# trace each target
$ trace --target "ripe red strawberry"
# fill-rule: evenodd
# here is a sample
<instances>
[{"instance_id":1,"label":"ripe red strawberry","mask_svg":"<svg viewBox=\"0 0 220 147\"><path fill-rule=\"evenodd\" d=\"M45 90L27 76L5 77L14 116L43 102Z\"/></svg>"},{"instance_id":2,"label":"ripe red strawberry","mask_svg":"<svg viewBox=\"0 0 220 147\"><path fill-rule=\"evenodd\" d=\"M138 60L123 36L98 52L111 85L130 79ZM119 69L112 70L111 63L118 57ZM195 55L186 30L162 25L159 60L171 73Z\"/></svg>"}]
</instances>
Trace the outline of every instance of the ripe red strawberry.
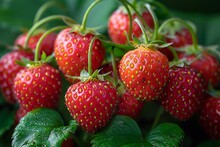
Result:
<instances>
[{"instance_id":1,"label":"ripe red strawberry","mask_svg":"<svg viewBox=\"0 0 220 147\"><path fill-rule=\"evenodd\" d=\"M0 60L0 87L4 97L7 102L13 104L17 102L13 93L13 82L15 77L18 72L24 68L24 67L17 64L16 61L18 61L22 59L22 58L26 58L30 60L33 60L34 56L32 52L27 51L23 50L15 50L4 55Z\"/></svg>"},{"instance_id":2,"label":"ripe red strawberry","mask_svg":"<svg viewBox=\"0 0 220 147\"><path fill-rule=\"evenodd\" d=\"M120 115L125 115L130 117L134 119L137 118L137 117L140 113L144 105L144 102L136 100L131 94L126 91L123 95L122 94L121 101L119 103L117 114Z\"/></svg>"},{"instance_id":3,"label":"ripe red strawberry","mask_svg":"<svg viewBox=\"0 0 220 147\"><path fill-rule=\"evenodd\" d=\"M109 120L110 120L112 116L115 112L119 101L119 96L117 95L117 91L115 87L109 82L104 81L100 81L96 79L92 79L85 82L79 82L75 84L72 85L67 91L65 97L66 105L71 115L80 125L86 132L94 133L96 131L104 127Z\"/></svg>"},{"instance_id":4,"label":"ripe red strawberry","mask_svg":"<svg viewBox=\"0 0 220 147\"><path fill-rule=\"evenodd\" d=\"M176 48L181 47L183 47L187 45L191 45L192 43L192 38L190 33L188 29L184 28L183 28L180 30L175 32L174 36L170 36L170 34L167 34L165 40L165 41L169 43L174 43L171 46Z\"/></svg>"},{"instance_id":5,"label":"ripe red strawberry","mask_svg":"<svg viewBox=\"0 0 220 147\"><path fill-rule=\"evenodd\" d=\"M26 68L18 73L14 81L14 92L17 99L19 103L21 108L28 112L34 109L42 107L53 108L57 106L59 102L59 98L61 90L61 77L58 70L48 65L44 64L39 64L41 65L33 65L30 67Z\"/></svg>"},{"instance_id":6,"label":"ripe red strawberry","mask_svg":"<svg viewBox=\"0 0 220 147\"><path fill-rule=\"evenodd\" d=\"M123 57L120 62L119 67L119 71L120 77L125 86L132 95L136 98L142 101L144 100L148 101L152 100L157 99L157 98L161 92L163 87L164 87L168 77L169 66L167 57L158 51L159 50L151 49L147 48L143 46L139 46L138 48L132 51L127 52Z\"/></svg>"},{"instance_id":7,"label":"ripe red strawberry","mask_svg":"<svg viewBox=\"0 0 220 147\"><path fill-rule=\"evenodd\" d=\"M207 83L210 82L213 86L217 86L220 82L220 64L218 60L212 55L211 54L206 52L202 52L198 59L197 56L193 54L189 54L185 53L180 54L179 57L181 59L186 58L189 62L194 61L189 65L199 70L203 75Z\"/></svg>"},{"instance_id":8,"label":"ripe red strawberry","mask_svg":"<svg viewBox=\"0 0 220 147\"><path fill-rule=\"evenodd\" d=\"M186 120L190 118L196 113L200 106L201 102L201 101L204 97L205 93L205 82L200 72L196 69L191 67L185 66L183 67L172 67L169 72L169 77L166 85L164 89L162 94L160 96L162 103L163 107L173 116L179 120Z\"/></svg>"},{"instance_id":9,"label":"ripe red strawberry","mask_svg":"<svg viewBox=\"0 0 220 147\"><path fill-rule=\"evenodd\" d=\"M205 100L204 105L203 104L201 108L200 119L200 123L205 132L212 138L219 140L220 140L220 99L211 96Z\"/></svg>"},{"instance_id":10,"label":"ripe red strawberry","mask_svg":"<svg viewBox=\"0 0 220 147\"><path fill-rule=\"evenodd\" d=\"M57 36L58 35L54 33L50 33L52 34L47 35L42 42L41 46L40 47L40 53L41 55L43 51L44 53L45 51L46 55L51 55L53 53L54 49L54 43ZM41 33L38 33L30 37L30 39L28 43L28 47L32 49L33 50L35 50L37 43L40 38L43 34L43 32L39 32ZM23 34L22 34L15 40L14 45L19 45L23 47L24 46L27 34L25 33Z\"/></svg>"},{"instance_id":11,"label":"ripe red strawberry","mask_svg":"<svg viewBox=\"0 0 220 147\"><path fill-rule=\"evenodd\" d=\"M125 33L126 31L128 34L129 30L129 27L130 23L129 16L126 11L124 7L120 7L110 16L108 24L108 32L110 37L112 41L120 44L124 44L128 41L127 40ZM143 33L142 32L140 28L136 22L133 20L138 16L134 13L132 16L132 34L133 34L137 37L141 37L139 36ZM148 11L146 11L146 10L142 12L142 16L146 23L150 28L153 28L154 24L153 19L151 15Z\"/></svg>"},{"instance_id":12,"label":"ripe red strawberry","mask_svg":"<svg viewBox=\"0 0 220 147\"><path fill-rule=\"evenodd\" d=\"M90 43L92 39L95 35L88 33L86 35L82 35L78 32L71 32L71 28L67 28L59 33L55 42L55 57L58 65L62 72L66 75L75 76L79 76L82 69L87 69L88 63L88 51ZM98 69L101 65L104 59L105 55L105 50L102 44L99 39L96 39L93 45L92 52L92 68L93 70ZM69 80L70 82L74 82L70 79Z\"/></svg>"}]
</instances>

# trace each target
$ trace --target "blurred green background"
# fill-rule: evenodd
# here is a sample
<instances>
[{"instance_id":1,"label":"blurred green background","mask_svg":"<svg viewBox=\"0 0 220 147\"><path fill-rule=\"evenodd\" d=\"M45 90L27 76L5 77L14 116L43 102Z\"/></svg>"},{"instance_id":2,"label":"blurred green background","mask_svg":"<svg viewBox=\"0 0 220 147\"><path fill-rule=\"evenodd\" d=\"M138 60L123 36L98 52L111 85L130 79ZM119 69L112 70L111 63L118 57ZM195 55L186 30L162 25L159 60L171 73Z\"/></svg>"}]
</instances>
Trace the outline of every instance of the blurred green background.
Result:
<instances>
[{"instance_id":1,"label":"blurred green background","mask_svg":"<svg viewBox=\"0 0 220 147\"><path fill-rule=\"evenodd\" d=\"M219 0L208 0L210 1L202 0L157 0L164 4L171 12L172 15L191 21L195 24L197 28L198 40L200 44L205 46L216 45L220 45L220 7ZM11 50L6 49L6 45L13 45L14 41L19 34L21 34L23 29L29 29L33 25L33 21L36 13L40 6L49 1L45 0L1 0L0 3L0 57ZM91 12L89 16L87 26L92 27L100 27L99 32L107 35L107 27L108 19L111 14L120 4L117 0L103 0L103 2L99 3ZM88 7L94 0L56 0L65 6L63 10L57 7L48 9L42 17L56 14L60 14L69 16L78 22L81 23L83 15L85 11ZM3 101L2 95L0 95L0 108L3 108L5 103ZM5 125L1 123L2 119L8 119L0 117L0 134L2 133L1 126ZM58 24L64 24L60 21L54 22ZM0 140L4 140L2 137Z\"/></svg>"}]
</instances>

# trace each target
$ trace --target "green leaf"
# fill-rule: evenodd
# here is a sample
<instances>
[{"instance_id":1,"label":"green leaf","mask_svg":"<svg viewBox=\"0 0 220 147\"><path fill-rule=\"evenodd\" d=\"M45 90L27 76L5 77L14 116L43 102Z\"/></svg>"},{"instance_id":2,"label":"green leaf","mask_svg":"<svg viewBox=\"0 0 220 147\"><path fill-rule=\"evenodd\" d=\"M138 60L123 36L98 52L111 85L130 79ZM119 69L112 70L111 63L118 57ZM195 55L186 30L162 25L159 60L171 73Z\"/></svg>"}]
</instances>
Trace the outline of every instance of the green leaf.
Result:
<instances>
[{"instance_id":1,"label":"green leaf","mask_svg":"<svg viewBox=\"0 0 220 147\"><path fill-rule=\"evenodd\" d=\"M121 146L126 147L130 147L134 146L137 147L142 146L145 144L150 144L146 142L145 143L142 137L140 129L136 122L132 119L126 116L119 116L121 115L114 117L110 124L104 129L100 131L95 134L94 135L91 143L94 144L91 146L96 147L117 147Z\"/></svg>"},{"instance_id":2,"label":"green leaf","mask_svg":"<svg viewBox=\"0 0 220 147\"><path fill-rule=\"evenodd\" d=\"M211 140L207 141L201 143L196 147L219 147L220 145L220 141L216 140Z\"/></svg>"},{"instance_id":3,"label":"green leaf","mask_svg":"<svg viewBox=\"0 0 220 147\"><path fill-rule=\"evenodd\" d=\"M47 146L51 147L60 146L61 146L63 141L69 138L71 135L72 134L76 131L77 127L77 122L74 120L70 121L70 122L69 126L64 126L57 128L53 129L51 132L49 137Z\"/></svg>"},{"instance_id":4,"label":"green leaf","mask_svg":"<svg viewBox=\"0 0 220 147\"><path fill-rule=\"evenodd\" d=\"M7 109L1 109L0 114L0 136L2 136L5 132L5 131L9 130L12 126L14 122L14 116L15 112L13 111L11 111Z\"/></svg>"},{"instance_id":5,"label":"green leaf","mask_svg":"<svg viewBox=\"0 0 220 147\"><path fill-rule=\"evenodd\" d=\"M50 134L53 129L56 128L63 126L63 121L59 113L54 110L43 108L39 108L41 109L36 109L30 112L24 117L22 118L20 122L15 129L15 130L12 137L12 146L15 147L20 146L18 147L25 145L30 146L28 145L38 146L42 146L46 145L46 141L47 141Z\"/></svg>"},{"instance_id":6,"label":"green leaf","mask_svg":"<svg viewBox=\"0 0 220 147\"><path fill-rule=\"evenodd\" d=\"M42 52L41 59L43 61L45 61L47 57L46 53L44 52Z\"/></svg>"},{"instance_id":7,"label":"green leaf","mask_svg":"<svg viewBox=\"0 0 220 147\"><path fill-rule=\"evenodd\" d=\"M149 133L146 138L147 141L151 143L154 147L165 147L169 146L171 147L178 146L178 145L183 138L183 131L178 125L170 123L164 123L162 124L161 124L149 132Z\"/></svg>"}]
</instances>

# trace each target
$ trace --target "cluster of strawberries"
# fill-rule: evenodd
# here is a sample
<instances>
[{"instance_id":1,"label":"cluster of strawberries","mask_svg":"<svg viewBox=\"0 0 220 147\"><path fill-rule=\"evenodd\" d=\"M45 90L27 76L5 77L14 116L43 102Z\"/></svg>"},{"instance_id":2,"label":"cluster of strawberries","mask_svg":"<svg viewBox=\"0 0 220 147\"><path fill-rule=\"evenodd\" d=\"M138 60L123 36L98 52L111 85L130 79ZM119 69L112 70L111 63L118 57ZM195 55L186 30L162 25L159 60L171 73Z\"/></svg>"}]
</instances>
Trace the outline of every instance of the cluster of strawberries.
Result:
<instances>
[{"instance_id":1,"label":"cluster of strawberries","mask_svg":"<svg viewBox=\"0 0 220 147\"><path fill-rule=\"evenodd\" d=\"M12 104L18 103L20 107L18 111L18 120L26 114L34 109L42 107L51 108L56 108L59 104L62 85L61 77L64 75L71 85L66 92L65 97L65 104L71 115L85 131L93 133L105 126L111 119L116 114L129 116L135 119L140 113L145 103L154 100L160 102L164 109L174 117L181 121L190 119L195 113L199 114L199 119L200 123L204 129L211 137L220 139L220 99L209 94L209 87L217 87L220 82L220 64L217 58L211 54L209 50L197 45L197 40L195 32L188 23L180 19L171 18L164 21L159 26L151 7L142 5L142 11L130 11L123 6L120 7L110 16L108 24L108 31L111 41L104 39L94 31L74 23L74 27L68 27L57 34L51 33L44 38L38 51L35 50L37 45L44 32L37 33L27 38L26 33L19 36L15 42L16 49L3 56L0 60L0 86L6 101ZM124 53L121 57L118 57L119 61L115 64L116 60L106 64L108 48L122 49ZM58 68L51 65L44 60L40 60L36 54L40 54L43 59L47 58L43 56L55 56L56 61ZM24 66L18 64L20 60L24 61L31 60ZM127 1L129 8L136 8ZM115 74L104 74L109 71Z\"/></svg>"}]
</instances>

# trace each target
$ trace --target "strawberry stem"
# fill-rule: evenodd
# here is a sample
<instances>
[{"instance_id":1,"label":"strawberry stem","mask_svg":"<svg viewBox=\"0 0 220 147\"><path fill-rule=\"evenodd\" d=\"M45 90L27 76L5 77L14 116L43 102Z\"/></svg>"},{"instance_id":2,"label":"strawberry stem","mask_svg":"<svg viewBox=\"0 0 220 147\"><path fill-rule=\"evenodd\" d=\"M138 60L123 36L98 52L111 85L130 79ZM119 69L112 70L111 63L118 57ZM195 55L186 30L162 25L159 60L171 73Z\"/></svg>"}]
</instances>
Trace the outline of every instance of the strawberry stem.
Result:
<instances>
[{"instance_id":1,"label":"strawberry stem","mask_svg":"<svg viewBox=\"0 0 220 147\"><path fill-rule=\"evenodd\" d=\"M32 24L34 24L40 20L40 18L45 11L49 8L53 6L56 6L63 9L64 7L64 6L57 2L53 1L50 1L46 3L41 6L38 10L36 14L34 19L34 23Z\"/></svg>"},{"instance_id":2,"label":"strawberry stem","mask_svg":"<svg viewBox=\"0 0 220 147\"><path fill-rule=\"evenodd\" d=\"M71 18L66 16L60 15L52 15L54 16L49 16L45 18L42 19L32 26L30 30L29 30L25 41L24 48L28 48L28 43L31 36L37 28L46 23L53 20L59 20L57 19L63 20L65 19L74 23L77 23Z\"/></svg>"},{"instance_id":3,"label":"strawberry stem","mask_svg":"<svg viewBox=\"0 0 220 147\"><path fill-rule=\"evenodd\" d=\"M130 45L116 44L118 43L111 42L111 41L100 38L100 39L102 42L115 47L126 50L127 51L134 49L134 47Z\"/></svg>"},{"instance_id":4,"label":"strawberry stem","mask_svg":"<svg viewBox=\"0 0 220 147\"><path fill-rule=\"evenodd\" d=\"M151 15L153 19L154 23L154 29L153 36L153 40L156 40L158 36L158 23L159 25L157 17L153 10L152 10L150 5L149 4L145 4L146 9L147 8Z\"/></svg>"},{"instance_id":5,"label":"strawberry stem","mask_svg":"<svg viewBox=\"0 0 220 147\"><path fill-rule=\"evenodd\" d=\"M38 61L40 47L43 40L46 36L53 32L67 28L67 26L57 26L59 27L55 27L47 31L42 35L37 43L35 51L35 56L34 61Z\"/></svg>"},{"instance_id":6,"label":"strawberry stem","mask_svg":"<svg viewBox=\"0 0 220 147\"><path fill-rule=\"evenodd\" d=\"M115 48L111 49L111 55L112 63L113 71L114 85L116 85L119 79L117 72L116 62L114 54L114 49Z\"/></svg>"},{"instance_id":7,"label":"strawberry stem","mask_svg":"<svg viewBox=\"0 0 220 147\"><path fill-rule=\"evenodd\" d=\"M93 7L97 4L103 0L95 0L89 7L86 11L83 18L82 25L80 31L83 32L86 30L86 25L88 16Z\"/></svg>"},{"instance_id":8,"label":"strawberry stem","mask_svg":"<svg viewBox=\"0 0 220 147\"><path fill-rule=\"evenodd\" d=\"M186 27L189 31L191 35L193 43L193 44L195 51L200 51L200 49L199 49L197 40L195 31L193 29L190 25L183 20L178 18L171 18L163 22L158 30L159 34L160 34L165 27L167 25L172 22L176 22L175 21L180 23Z\"/></svg>"},{"instance_id":9,"label":"strawberry stem","mask_svg":"<svg viewBox=\"0 0 220 147\"><path fill-rule=\"evenodd\" d=\"M125 0L121 0L119 1L123 4L127 11L129 18L129 28L128 37L128 41L130 41L130 38L132 34L132 15L130 10L126 3L126 2L123 1Z\"/></svg>"},{"instance_id":10,"label":"strawberry stem","mask_svg":"<svg viewBox=\"0 0 220 147\"><path fill-rule=\"evenodd\" d=\"M135 22L138 24L141 29L142 32L144 36L144 43L148 44L149 40L148 42L148 37L146 31L144 27L138 18L135 18Z\"/></svg>"},{"instance_id":11,"label":"strawberry stem","mask_svg":"<svg viewBox=\"0 0 220 147\"><path fill-rule=\"evenodd\" d=\"M156 127L156 126L158 123L160 118L164 111L163 107L161 106L160 106L155 119L154 120L154 121L151 127L151 130Z\"/></svg>"},{"instance_id":12,"label":"strawberry stem","mask_svg":"<svg viewBox=\"0 0 220 147\"><path fill-rule=\"evenodd\" d=\"M92 51L93 45L96 39L100 37L101 36L97 35L93 37L90 43L88 51L88 71L90 77L92 74Z\"/></svg>"}]
</instances>

